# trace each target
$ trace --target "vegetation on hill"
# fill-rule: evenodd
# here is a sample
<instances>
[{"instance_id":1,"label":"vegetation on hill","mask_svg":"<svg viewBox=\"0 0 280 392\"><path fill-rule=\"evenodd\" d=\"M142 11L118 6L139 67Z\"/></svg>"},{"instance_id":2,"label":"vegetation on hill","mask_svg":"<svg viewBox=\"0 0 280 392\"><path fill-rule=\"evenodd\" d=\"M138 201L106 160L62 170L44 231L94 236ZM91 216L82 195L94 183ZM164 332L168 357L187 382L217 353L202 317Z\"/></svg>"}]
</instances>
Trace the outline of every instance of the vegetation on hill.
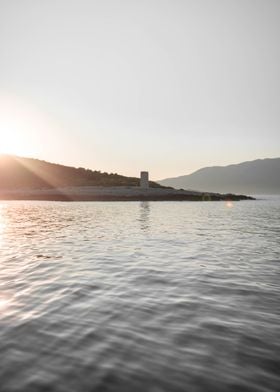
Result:
<instances>
[{"instance_id":1,"label":"vegetation on hill","mask_svg":"<svg viewBox=\"0 0 280 392\"><path fill-rule=\"evenodd\" d=\"M108 173L82 168L76 168L47 162L42 160L12 156L0 156L0 189L12 189L23 188L42 189L75 186L139 186L140 178L122 176L115 173ZM150 182L150 187L163 187L154 182Z\"/></svg>"}]
</instances>

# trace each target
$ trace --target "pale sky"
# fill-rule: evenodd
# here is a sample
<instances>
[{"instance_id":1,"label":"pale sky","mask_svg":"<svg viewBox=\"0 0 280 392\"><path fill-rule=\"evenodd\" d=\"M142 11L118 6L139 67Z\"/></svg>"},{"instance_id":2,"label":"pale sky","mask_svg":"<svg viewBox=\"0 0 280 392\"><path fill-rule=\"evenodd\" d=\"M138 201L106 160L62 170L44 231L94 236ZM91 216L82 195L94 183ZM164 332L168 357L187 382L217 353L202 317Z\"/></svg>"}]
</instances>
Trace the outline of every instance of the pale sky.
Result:
<instances>
[{"instance_id":1,"label":"pale sky","mask_svg":"<svg viewBox=\"0 0 280 392\"><path fill-rule=\"evenodd\" d=\"M205 166L230 164L259 158L280 157L280 0L0 0L0 152L29 156L59 163L134 176L138 176L140 170L149 170L152 180L186 174Z\"/></svg>"}]
</instances>

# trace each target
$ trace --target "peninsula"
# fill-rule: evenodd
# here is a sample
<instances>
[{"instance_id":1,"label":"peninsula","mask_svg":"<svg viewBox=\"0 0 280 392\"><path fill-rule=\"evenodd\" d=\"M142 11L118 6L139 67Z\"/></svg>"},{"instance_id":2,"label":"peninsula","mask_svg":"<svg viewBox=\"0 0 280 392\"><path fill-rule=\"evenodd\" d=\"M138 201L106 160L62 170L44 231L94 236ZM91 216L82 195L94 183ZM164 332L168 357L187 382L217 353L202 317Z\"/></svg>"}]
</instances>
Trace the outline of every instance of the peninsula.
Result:
<instances>
[{"instance_id":1,"label":"peninsula","mask_svg":"<svg viewBox=\"0 0 280 392\"><path fill-rule=\"evenodd\" d=\"M82 168L77 168L55 164L35 159L12 156L0 156L0 200L42 200L65 201L135 201L139 200L154 201L167 201L171 200L186 201L251 200L254 198L243 195L236 195L227 193L223 194L211 192L203 192L173 189L148 180L148 173L144 171L141 183L139 178L133 177L127 177L114 173L104 173Z\"/></svg>"}]
</instances>

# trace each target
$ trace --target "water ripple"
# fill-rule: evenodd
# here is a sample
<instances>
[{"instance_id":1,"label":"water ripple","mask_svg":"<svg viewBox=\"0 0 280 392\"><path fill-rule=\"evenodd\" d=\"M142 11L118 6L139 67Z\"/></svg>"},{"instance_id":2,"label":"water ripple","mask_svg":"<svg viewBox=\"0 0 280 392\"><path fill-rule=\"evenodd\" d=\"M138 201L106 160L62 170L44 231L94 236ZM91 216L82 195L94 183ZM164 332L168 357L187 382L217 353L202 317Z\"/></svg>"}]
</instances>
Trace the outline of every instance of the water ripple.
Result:
<instances>
[{"instance_id":1,"label":"water ripple","mask_svg":"<svg viewBox=\"0 0 280 392\"><path fill-rule=\"evenodd\" d=\"M250 391L271 392L277 391L280 383L279 273L280 259L280 199L272 199L253 202L234 203L230 209L223 203L141 202L87 203L17 202L1 202L0 210L0 392L30 391L87 392L115 391L158 392Z\"/></svg>"}]
</instances>

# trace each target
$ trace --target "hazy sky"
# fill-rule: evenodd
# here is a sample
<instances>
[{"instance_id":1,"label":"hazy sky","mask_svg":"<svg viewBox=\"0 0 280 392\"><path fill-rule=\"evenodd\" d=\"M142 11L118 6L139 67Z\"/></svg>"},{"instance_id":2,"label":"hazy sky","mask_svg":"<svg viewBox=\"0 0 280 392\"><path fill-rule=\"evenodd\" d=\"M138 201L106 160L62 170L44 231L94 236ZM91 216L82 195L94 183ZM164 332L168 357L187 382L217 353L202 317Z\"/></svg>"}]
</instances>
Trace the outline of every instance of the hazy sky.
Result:
<instances>
[{"instance_id":1,"label":"hazy sky","mask_svg":"<svg viewBox=\"0 0 280 392\"><path fill-rule=\"evenodd\" d=\"M153 179L186 174L204 166L235 163L258 158L280 157L280 0L0 0L0 151L38 158L78 166L135 176L142 170L149 170Z\"/></svg>"}]
</instances>

